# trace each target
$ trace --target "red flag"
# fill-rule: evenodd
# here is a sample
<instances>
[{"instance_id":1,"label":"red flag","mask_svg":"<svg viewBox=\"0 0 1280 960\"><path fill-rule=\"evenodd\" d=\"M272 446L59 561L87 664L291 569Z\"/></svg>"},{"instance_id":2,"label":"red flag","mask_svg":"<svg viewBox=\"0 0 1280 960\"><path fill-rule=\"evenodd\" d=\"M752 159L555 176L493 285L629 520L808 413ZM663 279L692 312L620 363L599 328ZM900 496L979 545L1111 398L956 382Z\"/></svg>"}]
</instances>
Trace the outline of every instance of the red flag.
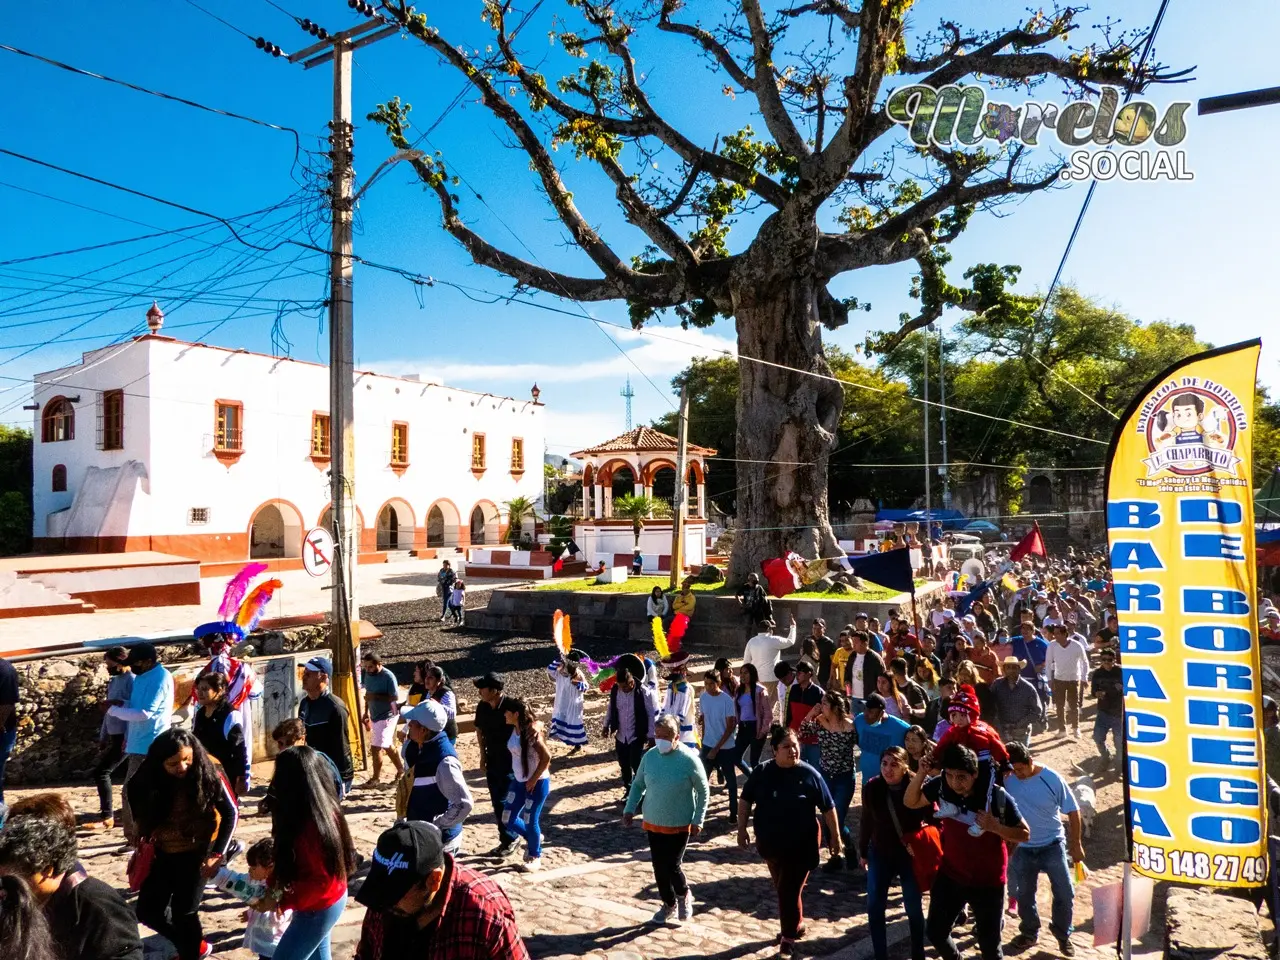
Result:
<instances>
[{"instance_id":1,"label":"red flag","mask_svg":"<svg viewBox=\"0 0 1280 960\"><path fill-rule=\"evenodd\" d=\"M561 572L564 566L564 557L562 556L554 561L552 569L553 574Z\"/></svg>"},{"instance_id":2,"label":"red flag","mask_svg":"<svg viewBox=\"0 0 1280 960\"><path fill-rule=\"evenodd\" d=\"M1029 555L1047 556L1044 543L1038 523L1033 520L1033 528L1017 545L1011 552L1009 558L1011 562L1016 562Z\"/></svg>"}]
</instances>

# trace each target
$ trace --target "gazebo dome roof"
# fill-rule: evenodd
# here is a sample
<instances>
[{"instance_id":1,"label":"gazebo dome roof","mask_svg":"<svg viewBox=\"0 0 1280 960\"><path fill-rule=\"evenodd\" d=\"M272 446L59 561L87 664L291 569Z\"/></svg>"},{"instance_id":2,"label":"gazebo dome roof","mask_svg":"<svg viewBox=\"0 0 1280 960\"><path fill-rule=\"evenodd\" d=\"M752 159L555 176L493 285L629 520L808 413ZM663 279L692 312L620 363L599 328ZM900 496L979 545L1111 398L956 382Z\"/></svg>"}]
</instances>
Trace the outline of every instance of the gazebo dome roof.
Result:
<instances>
[{"instance_id":1,"label":"gazebo dome roof","mask_svg":"<svg viewBox=\"0 0 1280 960\"><path fill-rule=\"evenodd\" d=\"M678 449L678 442L676 438L647 426L641 426L603 443L571 454L575 458L594 457L628 453L639 454L676 453ZM717 450L688 443L687 453L697 456L716 456Z\"/></svg>"}]
</instances>

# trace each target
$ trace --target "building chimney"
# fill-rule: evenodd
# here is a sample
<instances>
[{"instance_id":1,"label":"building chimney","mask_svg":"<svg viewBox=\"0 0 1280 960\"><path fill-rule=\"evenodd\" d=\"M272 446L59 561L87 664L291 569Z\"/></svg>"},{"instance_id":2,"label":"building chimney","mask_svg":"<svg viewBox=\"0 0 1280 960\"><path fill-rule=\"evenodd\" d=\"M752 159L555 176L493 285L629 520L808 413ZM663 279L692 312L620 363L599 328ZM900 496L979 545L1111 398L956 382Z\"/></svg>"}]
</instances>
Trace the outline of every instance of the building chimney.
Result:
<instances>
[{"instance_id":1,"label":"building chimney","mask_svg":"<svg viewBox=\"0 0 1280 960\"><path fill-rule=\"evenodd\" d=\"M164 322L164 314L155 301L146 314L147 324L151 334L158 334Z\"/></svg>"}]
</instances>

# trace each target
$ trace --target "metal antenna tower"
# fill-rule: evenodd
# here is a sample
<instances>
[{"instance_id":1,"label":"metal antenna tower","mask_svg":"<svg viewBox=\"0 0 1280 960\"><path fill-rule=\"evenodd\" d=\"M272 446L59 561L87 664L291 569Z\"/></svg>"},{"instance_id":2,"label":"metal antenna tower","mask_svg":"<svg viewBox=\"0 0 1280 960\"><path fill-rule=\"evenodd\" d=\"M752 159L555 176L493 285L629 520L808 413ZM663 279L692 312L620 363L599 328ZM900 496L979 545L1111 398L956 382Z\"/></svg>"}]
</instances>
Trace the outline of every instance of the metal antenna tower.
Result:
<instances>
[{"instance_id":1,"label":"metal antenna tower","mask_svg":"<svg viewBox=\"0 0 1280 960\"><path fill-rule=\"evenodd\" d=\"M632 400L636 394L633 389L628 375L625 387L620 392L620 396L624 398L626 402L626 428L628 432L632 429Z\"/></svg>"}]
</instances>

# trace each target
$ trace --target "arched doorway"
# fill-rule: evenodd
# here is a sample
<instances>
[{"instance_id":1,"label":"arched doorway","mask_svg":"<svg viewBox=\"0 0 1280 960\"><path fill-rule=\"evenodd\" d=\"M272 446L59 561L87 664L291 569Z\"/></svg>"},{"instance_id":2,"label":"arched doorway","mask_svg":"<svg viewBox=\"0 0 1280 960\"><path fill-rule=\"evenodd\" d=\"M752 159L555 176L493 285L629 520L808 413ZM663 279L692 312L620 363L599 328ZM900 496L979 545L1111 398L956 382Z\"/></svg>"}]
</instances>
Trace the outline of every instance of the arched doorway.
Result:
<instances>
[{"instance_id":1,"label":"arched doorway","mask_svg":"<svg viewBox=\"0 0 1280 960\"><path fill-rule=\"evenodd\" d=\"M379 512L377 520L376 549L380 551L409 549L413 543L414 520L412 510L404 500L392 500L385 504Z\"/></svg>"},{"instance_id":2,"label":"arched doorway","mask_svg":"<svg viewBox=\"0 0 1280 960\"><path fill-rule=\"evenodd\" d=\"M1029 506L1032 512L1045 512L1053 509L1053 494L1051 481L1048 477L1041 475L1032 478L1029 484Z\"/></svg>"},{"instance_id":3,"label":"arched doorway","mask_svg":"<svg viewBox=\"0 0 1280 960\"><path fill-rule=\"evenodd\" d=\"M665 504L674 512L676 504L676 472L674 467L660 466L653 472L651 481L652 499Z\"/></svg>"},{"instance_id":4,"label":"arched doorway","mask_svg":"<svg viewBox=\"0 0 1280 960\"><path fill-rule=\"evenodd\" d=\"M431 548L452 547L458 545L460 529L460 519L456 508L448 499L435 502L428 511L426 523L427 546Z\"/></svg>"},{"instance_id":5,"label":"arched doorway","mask_svg":"<svg viewBox=\"0 0 1280 960\"><path fill-rule=\"evenodd\" d=\"M321 516L318 525L326 529L337 539L336 532L334 528L332 514L332 505L326 507ZM363 521L359 511L357 509L356 514L356 524L355 537L358 553L362 548L363 526Z\"/></svg>"},{"instance_id":6,"label":"arched doorway","mask_svg":"<svg viewBox=\"0 0 1280 960\"><path fill-rule=\"evenodd\" d=\"M469 523L470 541L472 545L482 546L487 545L496 545L500 544L499 529L499 516L496 507L485 500L475 506L470 515Z\"/></svg>"},{"instance_id":7,"label":"arched doorway","mask_svg":"<svg viewBox=\"0 0 1280 960\"><path fill-rule=\"evenodd\" d=\"M302 531L301 518L296 509L286 503L277 501L265 504L254 514L249 533L249 559L280 559L301 557Z\"/></svg>"}]
</instances>

